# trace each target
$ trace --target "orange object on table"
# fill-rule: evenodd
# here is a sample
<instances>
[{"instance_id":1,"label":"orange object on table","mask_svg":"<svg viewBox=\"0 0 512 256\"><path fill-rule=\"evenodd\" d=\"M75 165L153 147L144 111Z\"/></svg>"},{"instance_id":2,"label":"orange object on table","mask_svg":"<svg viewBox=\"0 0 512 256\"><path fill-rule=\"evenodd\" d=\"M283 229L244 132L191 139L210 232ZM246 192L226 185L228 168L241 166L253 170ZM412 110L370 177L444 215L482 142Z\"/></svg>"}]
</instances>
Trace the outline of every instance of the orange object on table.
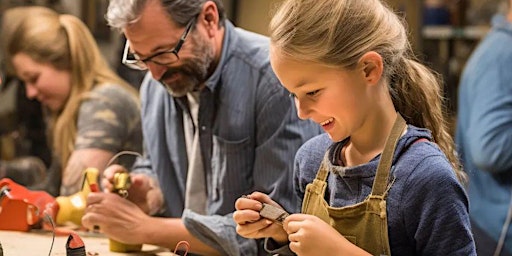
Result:
<instances>
[{"instance_id":1,"label":"orange object on table","mask_svg":"<svg viewBox=\"0 0 512 256\"><path fill-rule=\"evenodd\" d=\"M55 202L55 198L43 191L32 191L22 186L7 178L0 179L0 230L27 231L39 224L39 223L44 217L44 210L47 205Z\"/></svg>"}]
</instances>

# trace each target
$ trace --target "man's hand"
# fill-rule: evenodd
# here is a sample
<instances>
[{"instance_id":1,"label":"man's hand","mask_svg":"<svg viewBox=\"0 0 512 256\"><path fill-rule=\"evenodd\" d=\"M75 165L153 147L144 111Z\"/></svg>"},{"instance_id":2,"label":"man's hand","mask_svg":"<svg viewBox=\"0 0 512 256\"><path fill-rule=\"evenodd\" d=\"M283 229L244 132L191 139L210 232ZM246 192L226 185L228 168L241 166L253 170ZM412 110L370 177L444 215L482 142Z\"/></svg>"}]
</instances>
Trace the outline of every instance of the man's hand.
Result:
<instances>
[{"instance_id":1,"label":"man's hand","mask_svg":"<svg viewBox=\"0 0 512 256\"><path fill-rule=\"evenodd\" d=\"M87 205L85 213L82 219L82 225L87 228L92 230L95 226L100 227L101 232L105 233L108 237L127 244L140 244L144 243L144 228L150 217L145 213L135 204L123 198L116 194L110 193L90 193L87 199Z\"/></svg>"},{"instance_id":2,"label":"man's hand","mask_svg":"<svg viewBox=\"0 0 512 256\"><path fill-rule=\"evenodd\" d=\"M151 177L143 174L130 174L131 184L128 190L128 194L127 199L139 206L144 212L150 215L153 215L161 209L163 205L163 196L158 184L158 182ZM128 171L125 168L119 165L113 165L105 169L101 183L105 193L109 193L114 191L114 174Z\"/></svg>"}]
</instances>

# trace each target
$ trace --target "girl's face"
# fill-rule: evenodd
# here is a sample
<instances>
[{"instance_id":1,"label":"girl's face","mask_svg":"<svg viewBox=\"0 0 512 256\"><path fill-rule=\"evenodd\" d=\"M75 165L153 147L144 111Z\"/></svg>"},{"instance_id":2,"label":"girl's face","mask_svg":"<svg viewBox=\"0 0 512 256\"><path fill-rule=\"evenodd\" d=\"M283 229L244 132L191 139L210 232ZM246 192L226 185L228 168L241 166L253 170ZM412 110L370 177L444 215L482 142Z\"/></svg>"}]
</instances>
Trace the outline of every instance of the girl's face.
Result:
<instances>
[{"instance_id":1,"label":"girl's face","mask_svg":"<svg viewBox=\"0 0 512 256\"><path fill-rule=\"evenodd\" d=\"M333 141L340 141L350 136L363 125L363 117L369 105L365 103L367 98L368 91L363 69L357 68L353 70L334 68L316 63L308 62L302 62L283 55L277 51L271 51L271 64L274 71L282 84L291 94L294 97L299 117L302 119L309 119L321 125L329 135Z\"/></svg>"},{"instance_id":2,"label":"girl's face","mask_svg":"<svg viewBox=\"0 0 512 256\"><path fill-rule=\"evenodd\" d=\"M62 110L69 96L71 88L71 79L69 71L58 70L49 64L43 64L35 61L25 53L19 53L14 56L12 61L18 77L25 83L26 89L26 96L30 99L36 99L51 110L55 112Z\"/></svg>"}]
</instances>

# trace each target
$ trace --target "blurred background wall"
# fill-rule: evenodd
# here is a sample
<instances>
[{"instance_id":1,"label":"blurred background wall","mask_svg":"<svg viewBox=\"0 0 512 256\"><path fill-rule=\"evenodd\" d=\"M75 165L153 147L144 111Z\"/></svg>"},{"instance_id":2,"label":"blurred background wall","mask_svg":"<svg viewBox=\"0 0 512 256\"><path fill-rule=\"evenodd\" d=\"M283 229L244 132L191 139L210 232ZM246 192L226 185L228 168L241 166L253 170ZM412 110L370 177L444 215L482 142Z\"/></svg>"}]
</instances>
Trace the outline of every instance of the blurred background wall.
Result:
<instances>
[{"instance_id":1,"label":"blurred background wall","mask_svg":"<svg viewBox=\"0 0 512 256\"><path fill-rule=\"evenodd\" d=\"M444 93L447 100L446 107L454 119L457 113L456 104L457 89L460 75L466 60L481 38L487 33L491 16L500 8L501 0L384 0L398 13L403 17L409 28L409 36L417 57L442 75L444 82ZM78 16L88 25L98 42L104 54L114 69L134 86L138 87L144 73L130 70L119 63L124 39L120 33L110 30L106 24L104 17L109 0L0 0L0 17L4 10L15 6L30 5L39 5L48 6L64 13L68 13ZM271 17L271 13L282 0L223 0L229 19L236 25L251 31L263 34L269 34L267 28ZM23 94L13 89L0 91L0 120L8 120L2 124L10 124L10 127L0 127L0 159L17 154L22 135L17 127L16 122L11 122L17 115L17 103L13 95L22 98Z\"/></svg>"}]
</instances>

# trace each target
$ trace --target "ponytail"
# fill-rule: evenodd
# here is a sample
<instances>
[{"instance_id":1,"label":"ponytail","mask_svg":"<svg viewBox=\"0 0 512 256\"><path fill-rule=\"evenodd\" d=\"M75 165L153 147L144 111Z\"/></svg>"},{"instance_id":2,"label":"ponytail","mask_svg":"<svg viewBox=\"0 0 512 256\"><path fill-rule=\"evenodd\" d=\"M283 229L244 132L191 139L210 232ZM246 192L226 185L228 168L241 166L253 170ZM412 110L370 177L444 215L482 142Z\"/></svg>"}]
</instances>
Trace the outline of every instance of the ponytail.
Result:
<instances>
[{"instance_id":1,"label":"ponytail","mask_svg":"<svg viewBox=\"0 0 512 256\"><path fill-rule=\"evenodd\" d=\"M417 61L403 56L399 61L398 65L394 65L396 68L391 76L390 90L395 107L401 114L408 123L418 127L423 127L431 130L435 142L445 154L450 162L459 180L464 183L468 180L463 171L455 150L453 138L449 132L447 119L447 115L442 94L441 80L441 76Z\"/></svg>"}]
</instances>

